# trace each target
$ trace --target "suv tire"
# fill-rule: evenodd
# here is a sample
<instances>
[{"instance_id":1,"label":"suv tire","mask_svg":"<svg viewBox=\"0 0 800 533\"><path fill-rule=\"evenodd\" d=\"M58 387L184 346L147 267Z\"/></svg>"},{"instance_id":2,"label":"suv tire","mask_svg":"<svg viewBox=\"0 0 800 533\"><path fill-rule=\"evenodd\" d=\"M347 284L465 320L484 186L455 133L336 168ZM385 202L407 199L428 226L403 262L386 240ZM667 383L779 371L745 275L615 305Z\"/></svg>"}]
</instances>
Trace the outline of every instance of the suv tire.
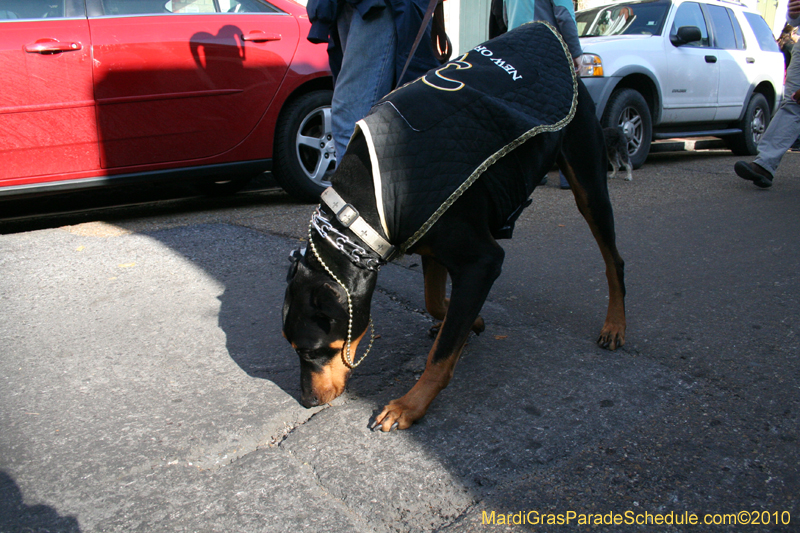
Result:
<instances>
[{"instance_id":1,"label":"suv tire","mask_svg":"<svg viewBox=\"0 0 800 533\"><path fill-rule=\"evenodd\" d=\"M742 130L741 134L726 138L726 143L733 153L739 156L754 155L758 154L757 145L769 125L770 119L770 110L766 99L761 93L754 93L751 97L744 116L739 126Z\"/></svg>"},{"instance_id":2,"label":"suv tire","mask_svg":"<svg viewBox=\"0 0 800 533\"><path fill-rule=\"evenodd\" d=\"M610 97L601 122L604 127L622 126L628 139L628 151L633 168L638 169L643 165L649 153L652 136L652 122L650 110L644 98L638 91L628 88L623 88L615 91Z\"/></svg>"},{"instance_id":3,"label":"suv tire","mask_svg":"<svg viewBox=\"0 0 800 533\"><path fill-rule=\"evenodd\" d=\"M289 103L282 111L276 127L274 150L273 175L280 186L288 193L296 199L313 203L319 201L320 194L330 185L329 177L336 163L336 155L333 149L333 140L331 128L330 113L332 90L317 90L303 95Z\"/></svg>"}]
</instances>

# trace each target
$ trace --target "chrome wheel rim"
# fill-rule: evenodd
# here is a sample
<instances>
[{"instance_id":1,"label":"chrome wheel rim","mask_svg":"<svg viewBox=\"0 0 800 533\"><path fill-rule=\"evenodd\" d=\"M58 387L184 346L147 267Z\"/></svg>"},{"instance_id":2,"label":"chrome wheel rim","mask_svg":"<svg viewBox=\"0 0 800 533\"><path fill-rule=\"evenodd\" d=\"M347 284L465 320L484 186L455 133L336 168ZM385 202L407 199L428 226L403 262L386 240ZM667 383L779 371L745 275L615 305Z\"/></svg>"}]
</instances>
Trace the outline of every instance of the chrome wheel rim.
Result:
<instances>
[{"instance_id":1,"label":"chrome wheel rim","mask_svg":"<svg viewBox=\"0 0 800 533\"><path fill-rule=\"evenodd\" d=\"M767 128L766 121L766 115L764 111L761 107L757 107L753 115L751 126L754 144L758 144Z\"/></svg>"},{"instance_id":2,"label":"chrome wheel rim","mask_svg":"<svg viewBox=\"0 0 800 533\"><path fill-rule=\"evenodd\" d=\"M634 107L626 107L620 116L619 125L623 130L628 140L627 146L629 155L631 156L637 152L643 143L644 133L643 119L640 113Z\"/></svg>"},{"instance_id":3,"label":"chrome wheel rim","mask_svg":"<svg viewBox=\"0 0 800 533\"><path fill-rule=\"evenodd\" d=\"M314 183L323 187L330 186L329 176L336 167L337 157L333 139L330 106L323 106L313 110L303 119L297 132L295 144L298 161L306 177Z\"/></svg>"}]
</instances>

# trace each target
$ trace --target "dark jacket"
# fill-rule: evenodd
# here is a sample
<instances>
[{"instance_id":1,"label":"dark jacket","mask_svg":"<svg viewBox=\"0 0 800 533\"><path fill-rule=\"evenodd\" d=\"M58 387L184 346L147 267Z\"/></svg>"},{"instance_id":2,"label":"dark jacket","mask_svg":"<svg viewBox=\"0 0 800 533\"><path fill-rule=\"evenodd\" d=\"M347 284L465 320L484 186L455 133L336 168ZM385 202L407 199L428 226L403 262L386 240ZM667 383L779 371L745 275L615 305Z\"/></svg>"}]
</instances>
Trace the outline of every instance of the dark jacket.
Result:
<instances>
[{"instance_id":1,"label":"dark jacket","mask_svg":"<svg viewBox=\"0 0 800 533\"><path fill-rule=\"evenodd\" d=\"M347 0L363 18L369 17L376 10L389 8L392 12L397 32L397 49L395 57L395 78L399 77L401 73L418 32L428 5L428 0ZM336 77L341 69L342 53L336 26L336 21L340 6L345 0L309 0L307 4L307 10L312 26L307 39L314 43L328 43L328 50L331 69ZM431 29L429 24L401 83L415 79L440 64L434 55L431 43Z\"/></svg>"}]
</instances>

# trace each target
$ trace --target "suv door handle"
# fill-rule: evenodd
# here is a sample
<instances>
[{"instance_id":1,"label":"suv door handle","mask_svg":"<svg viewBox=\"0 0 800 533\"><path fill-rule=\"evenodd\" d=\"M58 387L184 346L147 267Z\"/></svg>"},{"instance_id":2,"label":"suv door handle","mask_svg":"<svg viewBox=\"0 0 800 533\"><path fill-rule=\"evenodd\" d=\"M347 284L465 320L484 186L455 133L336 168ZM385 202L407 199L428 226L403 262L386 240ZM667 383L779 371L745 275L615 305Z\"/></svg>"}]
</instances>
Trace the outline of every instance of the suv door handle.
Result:
<instances>
[{"instance_id":1,"label":"suv door handle","mask_svg":"<svg viewBox=\"0 0 800 533\"><path fill-rule=\"evenodd\" d=\"M707 55L705 57L705 61L708 63L716 63L717 61L717 56Z\"/></svg>"},{"instance_id":2,"label":"suv door handle","mask_svg":"<svg viewBox=\"0 0 800 533\"><path fill-rule=\"evenodd\" d=\"M243 41L258 42L276 41L281 40L282 36L279 34L274 33L268 34L261 31L256 30L242 36Z\"/></svg>"},{"instance_id":3,"label":"suv door handle","mask_svg":"<svg viewBox=\"0 0 800 533\"><path fill-rule=\"evenodd\" d=\"M746 59L746 63L750 64L754 64L755 63L755 59L752 57L747 57Z\"/></svg>"},{"instance_id":4,"label":"suv door handle","mask_svg":"<svg viewBox=\"0 0 800 533\"><path fill-rule=\"evenodd\" d=\"M76 51L82 49L81 43L75 42L60 42L54 39L40 39L33 43L25 45L24 50L28 53L51 54L62 52Z\"/></svg>"}]
</instances>

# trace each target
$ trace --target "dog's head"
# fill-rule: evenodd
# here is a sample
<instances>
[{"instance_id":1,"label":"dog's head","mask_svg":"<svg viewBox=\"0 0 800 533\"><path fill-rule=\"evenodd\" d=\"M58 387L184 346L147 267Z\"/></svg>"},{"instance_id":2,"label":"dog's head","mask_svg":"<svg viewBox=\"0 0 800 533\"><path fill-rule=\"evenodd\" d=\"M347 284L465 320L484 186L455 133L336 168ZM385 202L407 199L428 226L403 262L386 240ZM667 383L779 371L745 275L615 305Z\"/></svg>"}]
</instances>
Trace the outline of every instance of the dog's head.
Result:
<instances>
[{"instance_id":1,"label":"dog's head","mask_svg":"<svg viewBox=\"0 0 800 533\"><path fill-rule=\"evenodd\" d=\"M311 251L297 250L290 257L291 262L283 310L283 335L291 344L299 356L301 373L301 403L307 408L330 402L342 393L351 369L344 359L350 321L347 296L344 288L330 275ZM374 280L362 280L363 273L348 268L345 263L331 261L331 267L343 272L337 272L338 279L347 279L353 309L350 354L354 358L359 343L367 329L371 296L374 289Z\"/></svg>"}]
</instances>

